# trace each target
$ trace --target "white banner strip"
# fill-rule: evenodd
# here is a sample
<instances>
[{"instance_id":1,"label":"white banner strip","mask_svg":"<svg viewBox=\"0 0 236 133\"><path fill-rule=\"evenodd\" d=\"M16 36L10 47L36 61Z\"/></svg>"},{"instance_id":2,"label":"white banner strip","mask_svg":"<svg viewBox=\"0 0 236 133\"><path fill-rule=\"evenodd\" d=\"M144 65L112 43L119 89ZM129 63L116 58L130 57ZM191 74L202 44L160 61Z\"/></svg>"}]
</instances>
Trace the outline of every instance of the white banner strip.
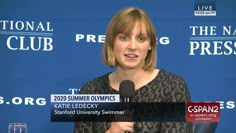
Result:
<instances>
[{"instance_id":1,"label":"white banner strip","mask_svg":"<svg viewBox=\"0 0 236 133\"><path fill-rule=\"evenodd\" d=\"M120 102L120 95L118 94L78 94L74 95L70 94L51 94L51 102L55 103L62 102L89 102L87 103L92 102L96 103L101 102L106 102L104 103L111 102Z\"/></svg>"}]
</instances>

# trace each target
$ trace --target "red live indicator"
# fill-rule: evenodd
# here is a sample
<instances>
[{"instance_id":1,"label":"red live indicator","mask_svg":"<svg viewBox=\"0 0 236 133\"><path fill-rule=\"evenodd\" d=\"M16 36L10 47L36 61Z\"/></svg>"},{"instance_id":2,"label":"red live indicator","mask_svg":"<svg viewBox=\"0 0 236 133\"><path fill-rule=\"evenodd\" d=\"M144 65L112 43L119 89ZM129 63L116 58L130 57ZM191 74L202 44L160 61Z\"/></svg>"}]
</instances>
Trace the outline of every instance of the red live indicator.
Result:
<instances>
[{"instance_id":1,"label":"red live indicator","mask_svg":"<svg viewBox=\"0 0 236 133\"><path fill-rule=\"evenodd\" d=\"M220 103L218 102L187 102L186 107L186 121L189 122L219 122L220 118Z\"/></svg>"}]
</instances>

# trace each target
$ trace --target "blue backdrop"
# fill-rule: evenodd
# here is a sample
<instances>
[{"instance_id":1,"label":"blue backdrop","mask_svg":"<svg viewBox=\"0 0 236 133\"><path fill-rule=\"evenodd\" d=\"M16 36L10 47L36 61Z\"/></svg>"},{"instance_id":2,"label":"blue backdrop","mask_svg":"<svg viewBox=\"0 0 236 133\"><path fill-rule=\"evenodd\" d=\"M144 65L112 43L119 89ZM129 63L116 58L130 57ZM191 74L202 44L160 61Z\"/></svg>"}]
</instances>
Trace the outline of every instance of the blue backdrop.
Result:
<instances>
[{"instance_id":1,"label":"blue backdrop","mask_svg":"<svg viewBox=\"0 0 236 133\"><path fill-rule=\"evenodd\" d=\"M76 1L52 1L40 0L36 1L26 0L17 1L11 0L1 0L0 5L0 133L7 133L9 123L16 122L22 122L27 123L29 133L49 133L56 132L58 133L73 132L73 123L56 123L50 122L50 94L69 93L68 88L79 88L86 82L94 78L112 70L112 68L107 67L102 64L102 49L106 28L112 16L114 15L121 9L128 6L133 6L142 8L149 14L157 30L158 38L158 62L157 67L162 68L181 76L185 79L190 91L192 101L221 101L221 117L216 132L219 133L233 133L236 119L235 115L236 87L236 23L236 2L232 0L212 0L208 2L193 0L182 0L178 1L164 0L152 1L134 0L114 0L116 1L102 0L94 1L90 0ZM216 16L197 16L193 13L196 11L216 11ZM210 6L217 7L210 10Z\"/></svg>"}]
</instances>

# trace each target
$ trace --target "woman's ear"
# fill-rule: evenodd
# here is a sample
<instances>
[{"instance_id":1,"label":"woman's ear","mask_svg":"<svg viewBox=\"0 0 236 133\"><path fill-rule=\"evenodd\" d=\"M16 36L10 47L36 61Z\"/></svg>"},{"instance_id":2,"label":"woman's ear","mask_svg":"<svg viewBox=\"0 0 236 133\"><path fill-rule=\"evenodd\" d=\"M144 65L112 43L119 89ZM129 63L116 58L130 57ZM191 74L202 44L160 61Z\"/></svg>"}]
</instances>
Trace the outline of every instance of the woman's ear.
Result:
<instances>
[{"instance_id":1,"label":"woman's ear","mask_svg":"<svg viewBox=\"0 0 236 133\"><path fill-rule=\"evenodd\" d=\"M149 46L148 50L151 50L151 46Z\"/></svg>"}]
</instances>

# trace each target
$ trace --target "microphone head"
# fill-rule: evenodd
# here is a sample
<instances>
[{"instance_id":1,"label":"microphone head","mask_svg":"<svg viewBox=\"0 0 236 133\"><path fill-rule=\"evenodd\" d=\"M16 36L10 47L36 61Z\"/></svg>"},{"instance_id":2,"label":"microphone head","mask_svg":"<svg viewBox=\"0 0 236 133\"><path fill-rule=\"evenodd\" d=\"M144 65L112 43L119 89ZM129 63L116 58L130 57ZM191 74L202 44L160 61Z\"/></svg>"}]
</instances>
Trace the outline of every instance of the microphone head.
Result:
<instances>
[{"instance_id":1,"label":"microphone head","mask_svg":"<svg viewBox=\"0 0 236 133\"><path fill-rule=\"evenodd\" d=\"M123 97L134 97L135 95L135 87L134 83L130 80L123 80L120 84L119 88L120 96Z\"/></svg>"}]
</instances>

